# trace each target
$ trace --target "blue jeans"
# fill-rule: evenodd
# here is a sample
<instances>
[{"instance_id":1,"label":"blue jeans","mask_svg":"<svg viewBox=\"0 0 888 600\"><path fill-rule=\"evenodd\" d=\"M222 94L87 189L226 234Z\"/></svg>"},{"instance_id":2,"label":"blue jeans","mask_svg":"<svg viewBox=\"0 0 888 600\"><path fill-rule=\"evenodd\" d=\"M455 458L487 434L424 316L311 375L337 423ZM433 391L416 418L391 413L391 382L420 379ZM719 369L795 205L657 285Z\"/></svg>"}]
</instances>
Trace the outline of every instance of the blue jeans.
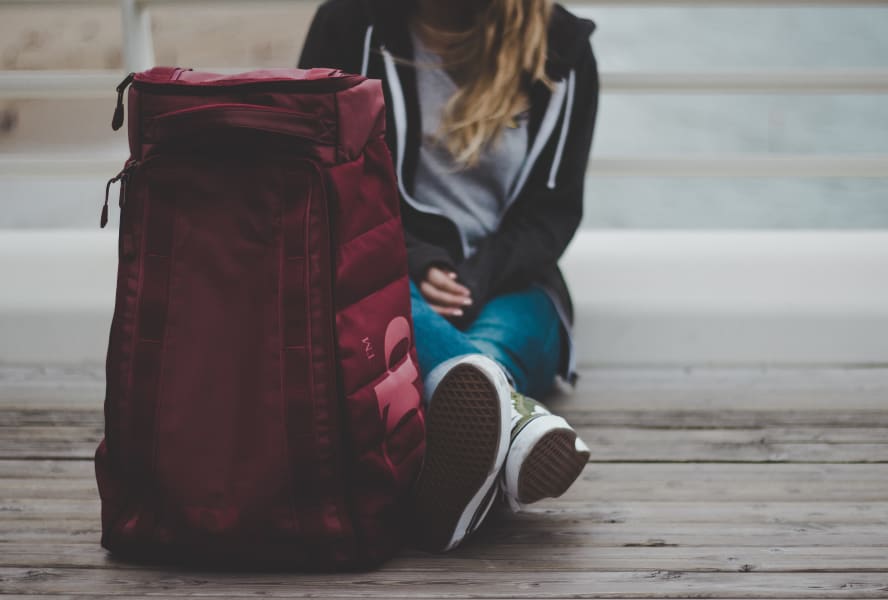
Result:
<instances>
[{"instance_id":1,"label":"blue jeans","mask_svg":"<svg viewBox=\"0 0 888 600\"><path fill-rule=\"evenodd\" d=\"M559 363L562 345L560 320L551 299L542 289L535 287L494 297L483 307L478 316L465 330L461 330L431 308L415 284L411 281L412 316L420 371L423 378L437 365L451 358L472 353L481 353L496 361L506 369L518 391L531 397L542 398L551 391Z\"/></svg>"}]
</instances>

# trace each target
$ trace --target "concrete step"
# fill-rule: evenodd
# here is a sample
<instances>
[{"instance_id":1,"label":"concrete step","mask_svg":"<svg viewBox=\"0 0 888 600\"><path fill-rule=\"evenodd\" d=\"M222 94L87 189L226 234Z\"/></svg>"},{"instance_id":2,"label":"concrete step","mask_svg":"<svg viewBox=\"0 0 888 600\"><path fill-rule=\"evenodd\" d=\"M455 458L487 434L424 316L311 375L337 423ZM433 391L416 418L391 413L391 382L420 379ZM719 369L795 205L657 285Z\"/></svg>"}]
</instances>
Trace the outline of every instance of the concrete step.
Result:
<instances>
[{"instance_id":1,"label":"concrete step","mask_svg":"<svg viewBox=\"0 0 888 600\"><path fill-rule=\"evenodd\" d=\"M576 335L580 365L839 365L888 364L888 231L591 231L580 232L561 261L575 299L577 318ZM77 230L0 230L0 363L78 363L104 360L115 292L116 234L111 228L101 231Z\"/></svg>"}]
</instances>

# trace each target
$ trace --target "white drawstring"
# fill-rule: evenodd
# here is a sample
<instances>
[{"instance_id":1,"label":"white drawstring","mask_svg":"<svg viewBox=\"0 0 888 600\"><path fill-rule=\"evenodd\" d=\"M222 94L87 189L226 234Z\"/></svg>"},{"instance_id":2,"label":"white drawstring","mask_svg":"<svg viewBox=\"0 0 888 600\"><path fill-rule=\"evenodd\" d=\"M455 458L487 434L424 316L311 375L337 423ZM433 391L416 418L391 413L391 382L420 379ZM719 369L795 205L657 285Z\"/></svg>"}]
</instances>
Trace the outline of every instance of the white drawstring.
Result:
<instances>
[{"instance_id":1,"label":"white drawstring","mask_svg":"<svg viewBox=\"0 0 888 600\"><path fill-rule=\"evenodd\" d=\"M567 83L567 88L565 96L565 108L560 135L552 165L550 171L547 185L549 189L554 189L556 185L556 175L559 168L570 125L575 83L575 71L571 70L568 76Z\"/></svg>"},{"instance_id":2,"label":"white drawstring","mask_svg":"<svg viewBox=\"0 0 888 600\"><path fill-rule=\"evenodd\" d=\"M366 31L364 41L364 47L361 71L361 76L366 76L368 67L370 47L373 30L373 25L369 25Z\"/></svg>"},{"instance_id":3,"label":"white drawstring","mask_svg":"<svg viewBox=\"0 0 888 600\"><path fill-rule=\"evenodd\" d=\"M394 119L394 124L396 136L395 167L398 183L405 198L409 197L404 189L401 175L406 143L406 110L403 92L393 58L385 47L381 46L382 55L386 74L386 80L391 93L391 107Z\"/></svg>"},{"instance_id":4,"label":"white drawstring","mask_svg":"<svg viewBox=\"0 0 888 600\"><path fill-rule=\"evenodd\" d=\"M525 159L518 176L510 191L506 208L514 201L523 189L526 181L544 147L548 144L553 134L559 116L565 103L566 82L562 80L556 82L532 145Z\"/></svg>"},{"instance_id":5,"label":"white drawstring","mask_svg":"<svg viewBox=\"0 0 888 600\"><path fill-rule=\"evenodd\" d=\"M394 120L394 127L396 136L395 169L398 188L405 201L418 211L440 215L444 215L443 211L432 206L420 204L408 194L404 184L402 173L406 143L407 118L404 94L393 57L382 44L380 48L386 75L386 82L390 90L391 108ZM464 256L468 257L470 253L470 247L463 231L457 227L457 231L459 235Z\"/></svg>"}]
</instances>

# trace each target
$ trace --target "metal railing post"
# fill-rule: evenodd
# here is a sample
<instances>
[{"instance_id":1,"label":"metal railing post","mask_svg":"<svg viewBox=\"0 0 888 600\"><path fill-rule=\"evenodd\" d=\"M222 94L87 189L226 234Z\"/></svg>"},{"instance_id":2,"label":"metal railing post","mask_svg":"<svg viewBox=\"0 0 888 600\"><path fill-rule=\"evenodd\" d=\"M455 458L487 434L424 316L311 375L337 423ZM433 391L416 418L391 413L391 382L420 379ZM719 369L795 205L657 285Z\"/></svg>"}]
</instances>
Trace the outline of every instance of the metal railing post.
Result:
<instances>
[{"instance_id":1,"label":"metal railing post","mask_svg":"<svg viewBox=\"0 0 888 600\"><path fill-rule=\"evenodd\" d=\"M124 67L128 71L141 71L153 67L155 63L154 45L152 35L150 13L140 0L120 0L122 27L122 42Z\"/></svg>"}]
</instances>

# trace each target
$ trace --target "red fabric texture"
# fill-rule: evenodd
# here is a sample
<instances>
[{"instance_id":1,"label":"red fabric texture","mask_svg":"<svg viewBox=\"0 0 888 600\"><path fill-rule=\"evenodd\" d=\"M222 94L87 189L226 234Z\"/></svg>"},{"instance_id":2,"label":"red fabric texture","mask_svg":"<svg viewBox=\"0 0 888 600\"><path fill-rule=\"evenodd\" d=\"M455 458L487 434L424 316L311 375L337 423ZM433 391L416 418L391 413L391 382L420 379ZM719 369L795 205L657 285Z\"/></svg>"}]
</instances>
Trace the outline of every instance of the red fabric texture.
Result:
<instances>
[{"instance_id":1,"label":"red fabric texture","mask_svg":"<svg viewBox=\"0 0 888 600\"><path fill-rule=\"evenodd\" d=\"M386 561L401 545L404 504L424 454L424 423L420 400L421 386L413 340L405 249L392 161L384 140L384 107L380 82L325 69L259 71L229 76L158 67L136 75L128 98L130 157L123 183L117 291L106 362L105 435L95 454L96 475L102 503L102 545L113 552L139 559L299 569L364 568Z\"/></svg>"}]
</instances>

